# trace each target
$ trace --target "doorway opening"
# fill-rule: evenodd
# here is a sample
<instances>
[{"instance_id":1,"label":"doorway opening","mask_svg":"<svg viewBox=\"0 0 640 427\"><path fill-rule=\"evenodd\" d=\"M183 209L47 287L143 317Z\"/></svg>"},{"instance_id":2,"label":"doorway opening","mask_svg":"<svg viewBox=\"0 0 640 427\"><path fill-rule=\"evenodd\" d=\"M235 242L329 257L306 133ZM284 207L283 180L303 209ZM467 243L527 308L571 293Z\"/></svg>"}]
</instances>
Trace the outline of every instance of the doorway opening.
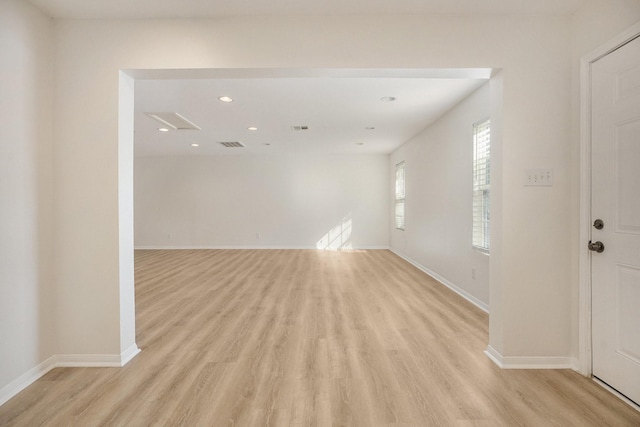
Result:
<instances>
[{"instance_id":1,"label":"doorway opening","mask_svg":"<svg viewBox=\"0 0 640 427\"><path fill-rule=\"evenodd\" d=\"M135 240L143 228L134 226L134 193L133 188L136 145L140 137L137 120L147 120L147 126L160 137L159 124L144 113L166 113L165 106L159 111L138 111L137 86L149 86L154 82L165 83L179 81L187 84L200 83L210 85L217 81L228 81L247 86L259 82L270 84L280 84L286 80L312 80L316 82L326 82L349 81L360 84L373 81L383 82L420 80L447 84L476 81L463 90L456 89L454 84L441 92L458 90L461 95L479 82L485 83L491 79L493 69L464 69L324 69L293 70L287 69L197 69L162 70L125 70L121 72L120 97L119 172L120 248L121 306L121 326L122 348L128 348L135 344L134 251L134 247L205 247L210 246L196 240L179 240L189 236L200 235L192 230L166 230L158 223L157 241L151 243ZM327 219L325 227L319 227L316 233L308 236L312 246L316 247L325 234L348 215L349 219L349 242L358 240L359 224L357 213L350 211L337 211L338 217ZM192 156L195 149L211 149L210 155L228 148L217 145L206 147L204 142L187 136L180 147L164 145L167 150L184 150L177 155ZM249 230L247 238L254 239L253 245L260 246L259 241L270 237L264 230ZM277 148L271 141L252 146L255 156L258 152ZM260 126L248 120L243 130L252 137ZM232 247L251 247L247 240L234 243L225 242L219 246ZM382 99L394 94L375 95L375 101L382 105L389 102ZM360 125L362 133L371 135L374 126ZM379 152L389 152L391 148L382 141L377 148ZM348 144L350 151L360 150L364 147L356 142ZM201 121L186 114L185 118L201 128ZM291 128L305 128L309 123L291 122ZM207 99L215 103L222 102L218 96ZM195 135L201 131L187 131L181 135ZM300 135L300 131L288 129L291 135ZM228 104L232 107L238 104L237 100ZM204 92L191 89L196 95ZM228 142L238 138L231 138L222 142ZM490 261L500 263L496 257ZM492 105L492 110L502 107ZM493 224L497 230L501 224ZM135 194L136 200L143 195ZM375 146L375 140L369 146ZM299 146L291 149L300 150ZM291 243L286 241L283 246Z\"/></svg>"}]
</instances>

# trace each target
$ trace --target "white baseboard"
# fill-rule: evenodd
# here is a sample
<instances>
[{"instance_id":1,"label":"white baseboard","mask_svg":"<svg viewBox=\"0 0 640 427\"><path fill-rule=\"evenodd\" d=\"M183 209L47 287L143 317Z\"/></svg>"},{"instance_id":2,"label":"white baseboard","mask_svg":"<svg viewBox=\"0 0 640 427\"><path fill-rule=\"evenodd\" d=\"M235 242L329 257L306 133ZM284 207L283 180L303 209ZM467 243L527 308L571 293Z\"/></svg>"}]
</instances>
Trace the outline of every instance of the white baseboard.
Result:
<instances>
[{"instance_id":1,"label":"white baseboard","mask_svg":"<svg viewBox=\"0 0 640 427\"><path fill-rule=\"evenodd\" d=\"M120 355L120 366L122 367L124 366L130 361L138 354L139 354L141 350L138 347L135 343L131 346Z\"/></svg>"},{"instance_id":2,"label":"white baseboard","mask_svg":"<svg viewBox=\"0 0 640 427\"><path fill-rule=\"evenodd\" d=\"M437 281L455 292L485 312L489 314L489 306L485 303L453 283L426 267L394 249L390 248L389 250L433 278Z\"/></svg>"},{"instance_id":3,"label":"white baseboard","mask_svg":"<svg viewBox=\"0 0 640 427\"><path fill-rule=\"evenodd\" d=\"M97 354L65 354L61 355L56 355L57 360L56 367L121 367L121 358L119 355Z\"/></svg>"},{"instance_id":4,"label":"white baseboard","mask_svg":"<svg viewBox=\"0 0 640 427\"><path fill-rule=\"evenodd\" d=\"M136 250L255 250L259 249L272 250L285 250L289 249L304 250L318 249L314 247L289 247L267 246L195 246L186 245L182 246L158 245L141 245L133 247Z\"/></svg>"},{"instance_id":5,"label":"white baseboard","mask_svg":"<svg viewBox=\"0 0 640 427\"><path fill-rule=\"evenodd\" d=\"M120 355L98 354L71 354L53 355L35 367L31 369L1 389L0 390L0 406L6 402L53 369L61 367L123 367L141 351L135 343Z\"/></svg>"},{"instance_id":6,"label":"white baseboard","mask_svg":"<svg viewBox=\"0 0 640 427\"><path fill-rule=\"evenodd\" d=\"M101 354L65 354L55 356L57 361L55 367L123 367L141 351L135 344L119 355Z\"/></svg>"},{"instance_id":7,"label":"white baseboard","mask_svg":"<svg viewBox=\"0 0 640 427\"><path fill-rule=\"evenodd\" d=\"M54 355L38 365L23 374L0 390L0 405L2 405L37 380L56 367L57 360L57 356Z\"/></svg>"},{"instance_id":8,"label":"white baseboard","mask_svg":"<svg viewBox=\"0 0 640 427\"><path fill-rule=\"evenodd\" d=\"M368 246L339 249L319 249L314 246L169 246L161 245L155 246L151 245L140 245L133 248L136 250L310 250L333 251L341 251L376 250L388 250L389 246Z\"/></svg>"},{"instance_id":9,"label":"white baseboard","mask_svg":"<svg viewBox=\"0 0 640 427\"><path fill-rule=\"evenodd\" d=\"M516 356L506 357L501 354L491 346L488 346L484 353L501 369L570 369L575 370L575 366L577 365L577 359L569 357L545 356L541 357L537 356Z\"/></svg>"},{"instance_id":10,"label":"white baseboard","mask_svg":"<svg viewBox=\"0 0 640 427\"><path fill-rule=\"evenodd\" d=\"M502 362L503 358L501 354L497 351L490 345L489 345L485 351L485 355L497 365L498 367L503 368L504 366Z\"/></svg>"}]
</instances>

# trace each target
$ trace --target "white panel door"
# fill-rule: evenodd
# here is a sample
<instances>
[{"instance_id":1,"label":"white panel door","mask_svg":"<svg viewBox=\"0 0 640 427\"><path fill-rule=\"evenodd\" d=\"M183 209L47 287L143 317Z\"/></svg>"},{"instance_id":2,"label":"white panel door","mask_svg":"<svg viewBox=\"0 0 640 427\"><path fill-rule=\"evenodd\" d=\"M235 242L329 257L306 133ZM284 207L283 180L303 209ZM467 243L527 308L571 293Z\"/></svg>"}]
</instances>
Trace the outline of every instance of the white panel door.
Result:
<instances>
[{"instance_id":1,"label":"white panel door","mask_svg":"<svg viewBox=\"0 0 640 427\"><path fill-rule=\"evenodd\" d=\"M640 38L637 38L592 64L592 220L601 219L604 227L592 227L592 242L602 242L605 251L597 252L598 244L590 245L592 266L592 337L593 375L597 377L635 402L640 404Z\"/></svg>"}]
</instances>

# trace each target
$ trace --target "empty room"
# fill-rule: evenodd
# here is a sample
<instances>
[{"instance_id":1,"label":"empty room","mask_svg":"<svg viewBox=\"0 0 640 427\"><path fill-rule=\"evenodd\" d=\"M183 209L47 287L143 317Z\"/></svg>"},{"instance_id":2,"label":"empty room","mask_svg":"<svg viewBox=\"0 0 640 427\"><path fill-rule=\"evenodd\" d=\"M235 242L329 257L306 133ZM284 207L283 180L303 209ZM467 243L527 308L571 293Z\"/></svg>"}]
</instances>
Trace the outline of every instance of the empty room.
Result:
<instances>
[{"instance_id":1,"label":"empty room","mask_svg":"<svg viewBox=\"0 0 640 427\"><path fill-rule=\"evenodd\" d=\"M433 425L640 426L640 341L637 331L640 288L640 216L637 162L640 157L640 3L636 0L472 1L320 2L120 2L65 0L0 0L0 108L8 124L0 129L0 187L3 234L0 247L0 425L237 425L429 426Z\"/></svg>"}]
</instances>

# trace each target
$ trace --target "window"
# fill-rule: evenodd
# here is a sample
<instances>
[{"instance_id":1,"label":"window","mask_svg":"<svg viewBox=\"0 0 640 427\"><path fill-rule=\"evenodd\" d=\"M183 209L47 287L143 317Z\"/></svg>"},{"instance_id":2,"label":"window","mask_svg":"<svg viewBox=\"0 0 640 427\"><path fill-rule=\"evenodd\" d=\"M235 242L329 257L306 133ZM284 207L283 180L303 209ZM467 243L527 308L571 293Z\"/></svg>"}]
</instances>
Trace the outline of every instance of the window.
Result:
<instances>
[{"instance_id":1,"label":"window","mask_svg":"<svg viewBox=\"0 0 640 427\"><path fill-rule=\"evenodd\" d=\"M473 125L473 221L472 246L488 253L490 246L490 234L489 230L490 224L490 121L488 119Z\"/></svg>"},{"instance_id":2,"label":"window","mask_svg":"<svg viewBox=\"0 0 640 427\"><path fill-rule=\"evenodd\" d=\"M395 178L395 228L399 230L405 230L405 162L401 162L396 165Z\"/></svg>"}]
</instances>

